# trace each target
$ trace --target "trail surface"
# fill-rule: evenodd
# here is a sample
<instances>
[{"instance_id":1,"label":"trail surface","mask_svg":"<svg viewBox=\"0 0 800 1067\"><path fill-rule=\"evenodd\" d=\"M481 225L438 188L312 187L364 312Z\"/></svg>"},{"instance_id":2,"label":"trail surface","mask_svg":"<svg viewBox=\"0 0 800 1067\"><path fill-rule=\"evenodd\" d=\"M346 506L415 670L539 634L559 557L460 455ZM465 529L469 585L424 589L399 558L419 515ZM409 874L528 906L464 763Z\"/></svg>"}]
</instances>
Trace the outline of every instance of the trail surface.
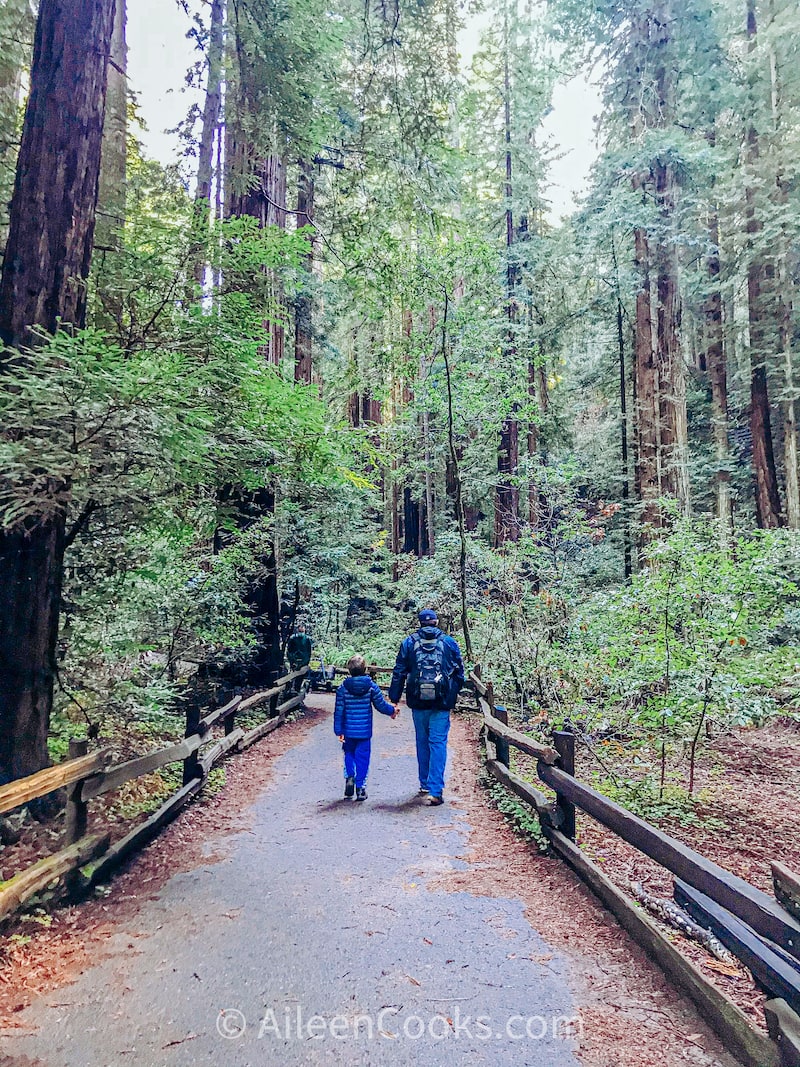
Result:
<instances>
[{"instance_id":1,"label":"trail surface","mask_svg":"<svg viewBox=\"0 0 800 1067\"><path fill-rule=\"evenodd\" d=\"M407 712L396 724L377 715L367 802L342 800L341 756L327 715L305 732L297 744L274 759L268 781L252 802L251 828L226 837L223 854L173 876L105 943L103 957L69 984L38 999L18 1017L22 1027L5 1046L14 1067L108 1067L126 1064L160 1067L340 1064L383 1067L509 1064L554 1067L580 1064L577 1047L600 1049L603 1065L650 1062L643 1042L640 1059L630 1057L631 1034L575 1039L578 1010L568 955L546 942L530 923L530 908L509 882L508 894L468 888L473 867L467 857L474 797L449 793L446 806L430 809L417 797L412 725ZM670 1063L734 1064L700 1047L714 1044L701 1029ZM698 1024L684 1004L676 1016L679 1026ZM331 705L325 697L312 699L316 706Z\"/></svg>"}]
</instances>

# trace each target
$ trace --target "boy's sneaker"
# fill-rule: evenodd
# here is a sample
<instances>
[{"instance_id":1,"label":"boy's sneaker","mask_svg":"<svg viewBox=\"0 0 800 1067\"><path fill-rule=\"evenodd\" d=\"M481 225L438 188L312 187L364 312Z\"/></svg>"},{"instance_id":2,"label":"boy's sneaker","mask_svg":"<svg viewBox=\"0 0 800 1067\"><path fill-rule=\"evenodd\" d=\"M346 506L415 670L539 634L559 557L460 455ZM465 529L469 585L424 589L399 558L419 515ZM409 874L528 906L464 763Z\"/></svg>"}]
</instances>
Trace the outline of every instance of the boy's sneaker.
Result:
<instances>
[{"instance_id":1,"label":"boy's sneaker","mask_svg":"<svg viewBox=\"0 0 800 1067\"><path fill-rule=\"evenodd\" d=\"M431 796L429 800L429 806L438 806L443 805L444 801L442 796Z\"/></svg>"},{"instance_id":2,"label":"boy's sneaker","mask_svg":"<svg viewBox=\"0 0 800 1067\"><path fill-rule=\"evenodd\" d=\"M351 776L346 778L345 783L344 798L352 798L354 794L355 788L355 778Z\"/></svg>"},{"instance_id":3,"label":"boy's sneaker","mask_svg":"<svg viewBox=\"0 0 800 1067\"><path fill-rule=\"evenodd\" d=\"M359 787L356 791L356 801L363 801L367 799L367 793L365 787Z\"/></svg>"},{"instance_id":4,"label":"boy's sneaker","mask_svg":"<svg viewBox=\"0 0 800 1067\"><path fill-rule=\"evenodd\" d=\"M429 789L421 785L419 789L417 795L421 797L429 795Z\"/></svg>"}]
</instances>

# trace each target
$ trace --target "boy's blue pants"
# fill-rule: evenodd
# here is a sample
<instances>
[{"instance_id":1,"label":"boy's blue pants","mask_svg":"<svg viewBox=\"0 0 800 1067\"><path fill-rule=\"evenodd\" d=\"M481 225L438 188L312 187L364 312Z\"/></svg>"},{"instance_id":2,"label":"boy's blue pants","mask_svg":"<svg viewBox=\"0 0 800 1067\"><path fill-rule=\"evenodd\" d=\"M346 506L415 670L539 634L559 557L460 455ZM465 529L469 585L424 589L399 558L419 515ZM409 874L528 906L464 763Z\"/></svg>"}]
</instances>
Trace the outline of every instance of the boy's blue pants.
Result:
<instances>
[{"instance_id":1,"label":"boy's blue pants","mask_svg":"<svg viewBox=\"0 0 800 1067\"><path fill-rule=\"evenodd\" d=\"M427 789L432 796L442 796L447 753L447 743L450 724L450 712L446 710L433 710L413 709L412 713L414 722L420 786Z\"/></svg>"},{"instance_id":2,"label":"boy's blue pants","mask_svg":"<svg viewBox=\"0 0 800 1067\"><path fill-rule=\"evenodd\" d=\"M371 749L371 739L348 738L346 737L342 745L344 756L344 771L345 777L354 777L356 789L364 787L369 769Z\"/></svg>"}]
</instances>

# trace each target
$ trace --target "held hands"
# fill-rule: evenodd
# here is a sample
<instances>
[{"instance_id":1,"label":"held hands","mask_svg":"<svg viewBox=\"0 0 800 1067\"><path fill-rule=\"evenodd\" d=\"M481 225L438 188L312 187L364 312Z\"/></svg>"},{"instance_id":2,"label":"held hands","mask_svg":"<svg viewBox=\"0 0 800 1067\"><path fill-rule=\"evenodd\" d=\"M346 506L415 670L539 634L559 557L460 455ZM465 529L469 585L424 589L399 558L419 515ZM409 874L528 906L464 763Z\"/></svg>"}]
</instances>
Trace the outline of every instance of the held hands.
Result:
<instances>
[{"instance_id":1,"label":"held hands","mask_svg":"<svg viewBox=\"0 0 800 1067\"><path fill-rule=\"evenodd\" d=\"M400 713L400 709L399 705L395 705L395 708L393 713L391 716L392 719L395 720L399 717Z\"/></svg>"},{"instance_id":2,"label":"held hands","mask_svg":"<svg viewBox=\"0 0 800 1067\"><path fill-rule=\"evenodd\" d=\"M339 742L344 743L345 737L344 739L344 735L338 735L338 738Z\"/></svg>"}]
</instances>

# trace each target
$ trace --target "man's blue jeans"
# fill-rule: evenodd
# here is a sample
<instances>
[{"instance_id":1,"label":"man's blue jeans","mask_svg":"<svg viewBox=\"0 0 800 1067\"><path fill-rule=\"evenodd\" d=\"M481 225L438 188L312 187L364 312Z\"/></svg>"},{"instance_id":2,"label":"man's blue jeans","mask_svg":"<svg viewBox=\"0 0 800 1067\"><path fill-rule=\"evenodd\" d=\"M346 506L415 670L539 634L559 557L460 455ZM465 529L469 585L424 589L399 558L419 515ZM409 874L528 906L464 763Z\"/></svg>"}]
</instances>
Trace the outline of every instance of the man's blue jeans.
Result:
<instances>
[{"instance_id":1,"label":"man's blue jeans","mask_svg":"<svg viewBox=\"0 0 800 1067\"><path fill-rule=\"evenodd\" d=\"M450 724L450 711L444 710L411 709L415 728L420 787L428 789L432 796L442 796L447 754L447 743Z\"/></svg>"}]
</instances>

